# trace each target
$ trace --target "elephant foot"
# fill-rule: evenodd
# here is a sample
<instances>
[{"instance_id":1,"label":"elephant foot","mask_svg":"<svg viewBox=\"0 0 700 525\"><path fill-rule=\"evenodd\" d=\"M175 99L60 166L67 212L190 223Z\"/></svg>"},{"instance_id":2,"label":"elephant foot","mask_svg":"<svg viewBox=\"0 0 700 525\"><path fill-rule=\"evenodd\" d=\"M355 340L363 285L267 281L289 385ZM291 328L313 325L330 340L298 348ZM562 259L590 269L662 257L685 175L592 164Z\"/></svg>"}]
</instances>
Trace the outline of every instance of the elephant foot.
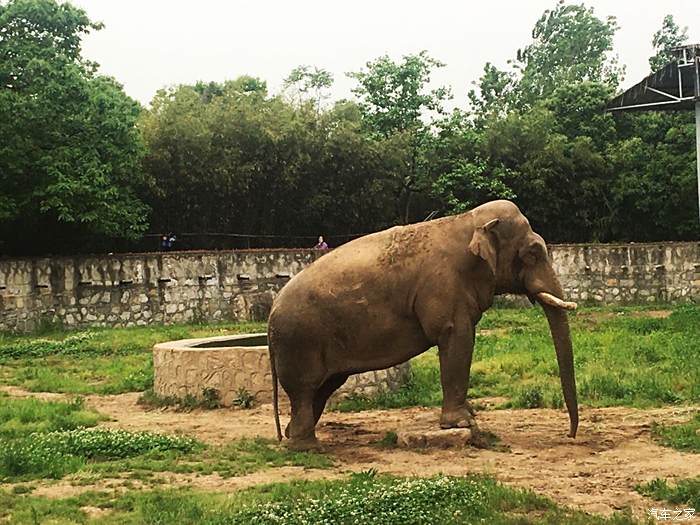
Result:
<instances>
[{"instance_id":1,"label":"elephant foot","mask_svg":"<svg viewBox=\"0 0 700 525\"><path fill-rule=\"evenodd\" d=\"M319 452L323 452L323 447L316 437L315 436L307 438L290 438L286 445L289 450L306 452L308 451Z\"/></svg>"},{"instance_id":2,"label":"elephant foot","mask_svg":"<svg viewBox=\"0 0 700 525\"><path fill-rule=\"evenodd\" d=\"M470 406L468 405L455 410L443 410L440 420L440 427L444 429L455 428L470 428L473 430L477 431L478 429L476 422L474 418L474 413Z\"/></svg>"}]
</instances>

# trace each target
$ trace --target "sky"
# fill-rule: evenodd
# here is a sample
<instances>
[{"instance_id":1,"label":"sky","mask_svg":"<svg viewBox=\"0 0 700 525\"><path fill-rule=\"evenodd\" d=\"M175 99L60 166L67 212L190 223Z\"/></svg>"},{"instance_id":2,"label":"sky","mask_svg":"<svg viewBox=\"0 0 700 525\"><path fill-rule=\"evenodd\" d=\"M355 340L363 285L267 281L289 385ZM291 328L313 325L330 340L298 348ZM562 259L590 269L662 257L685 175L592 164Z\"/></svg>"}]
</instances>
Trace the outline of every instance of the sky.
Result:
<instances>
[{"instance_id":1,"label":"sky","mask_svg":"<svg viewBox=\"0 0 700 525\"><path fill-rule=\"evenodd\" d=\"M272 92L278 92L284 79L294 67L304 64L328 69L335 77L331 100L350 97L354 81L346 77L345 72L360 70L369 61L386 54L394 59L424 50L447 65L433 74L433 85L448 85L454 93L453 106L465 107L468 91L479 77L487 60L504 69L517 50L530 43L533 26L545 10L555 7L557 0L422 0L355 0L351 2L308 0L71 0L84 9L92 20L104 22L105 28L87 36L84 41L84 56L99 63L102 73L115 77L131 97L147 105L158 89L179 84L232 79L244 74L263 78ZM678 25L689 26L689 42L700 42L700 2L681 0L654 2L643 0L585 0L599 18L615 16L620 27L615 39L615 52L626 69L623 87L634 85L648 73L648 59L652 52L651 40L666 14L673 14Z\"/></svg>"}]
</instances>

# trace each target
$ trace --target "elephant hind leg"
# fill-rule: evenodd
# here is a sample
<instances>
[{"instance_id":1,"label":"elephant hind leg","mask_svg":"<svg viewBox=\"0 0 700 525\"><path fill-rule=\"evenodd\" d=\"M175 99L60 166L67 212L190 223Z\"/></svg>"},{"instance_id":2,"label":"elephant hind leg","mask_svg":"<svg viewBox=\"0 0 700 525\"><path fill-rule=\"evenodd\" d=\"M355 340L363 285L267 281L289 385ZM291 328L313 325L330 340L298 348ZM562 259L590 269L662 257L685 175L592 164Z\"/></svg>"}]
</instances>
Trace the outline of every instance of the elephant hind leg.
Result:
<instances>
[{"instance_id":1,"label":"elephant hind leg","mask_svg":"<svg viewBox=\"0 0 700 525\"><path fill-rule=\"evenodd\" d=\"M332 394L346 382L349 376L348 374L336 374L327 379L318 390L314 398L314 424L317 424L320 418L328 400Z\"/></svg>"},{"instance_id":2,"label":"elephant hind leg","mask_svg":"<svg viewBox=\"0 0 700 525\"><path fill-rule=\"evenodd\" d=\"M289 395L291 407L291 419L285 430L285 436L289 439L288 448L295 450L307 450L319 447L315 433L314 402L316 390L312 389L304 389Z\"/></svg>"}]
</instances>

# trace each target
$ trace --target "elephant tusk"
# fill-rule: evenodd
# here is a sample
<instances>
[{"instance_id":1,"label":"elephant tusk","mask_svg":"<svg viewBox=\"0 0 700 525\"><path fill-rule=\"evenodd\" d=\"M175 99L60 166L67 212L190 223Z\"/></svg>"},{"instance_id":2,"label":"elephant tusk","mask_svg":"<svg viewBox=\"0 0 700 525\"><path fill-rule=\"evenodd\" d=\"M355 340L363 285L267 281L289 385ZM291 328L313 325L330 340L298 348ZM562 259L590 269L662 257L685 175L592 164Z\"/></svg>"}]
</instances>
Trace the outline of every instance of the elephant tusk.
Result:
<instances>
[{"instance_id":1,"label":"elephant tusk","mask_svg":"<svg viewBox=\"0 0 700 525\"><path fill-rule=\"evenodd\" d=\"M567 310L575 310L577 307L577 303L573 302L567 302L560 299L546 292L541 292L537 294L537 298L541 300L542 302L555 307L561 308Z\"/></svg>"}]
</instances>

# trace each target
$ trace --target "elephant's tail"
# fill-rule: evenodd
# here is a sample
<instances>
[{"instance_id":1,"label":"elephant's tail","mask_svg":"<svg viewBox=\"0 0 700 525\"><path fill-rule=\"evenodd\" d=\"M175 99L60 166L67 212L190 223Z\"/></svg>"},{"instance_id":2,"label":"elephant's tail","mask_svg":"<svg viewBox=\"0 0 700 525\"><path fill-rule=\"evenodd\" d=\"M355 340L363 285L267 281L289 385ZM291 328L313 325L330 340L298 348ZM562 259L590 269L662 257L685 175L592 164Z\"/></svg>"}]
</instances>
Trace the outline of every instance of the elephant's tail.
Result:
<instances>
[{"instance_id":1,"label":"elephant's tail","mask_svg":"<svg viewBox=\"0 0 700 525\"><path fill-rule=\"evenodd\" d=\"M273 408L278 442L282 440L282 435L279 416L278 401L278 381L275 361L272 344L272 340L268 340L269 356L272 380Z\"/></svg>"}]
</instances>

